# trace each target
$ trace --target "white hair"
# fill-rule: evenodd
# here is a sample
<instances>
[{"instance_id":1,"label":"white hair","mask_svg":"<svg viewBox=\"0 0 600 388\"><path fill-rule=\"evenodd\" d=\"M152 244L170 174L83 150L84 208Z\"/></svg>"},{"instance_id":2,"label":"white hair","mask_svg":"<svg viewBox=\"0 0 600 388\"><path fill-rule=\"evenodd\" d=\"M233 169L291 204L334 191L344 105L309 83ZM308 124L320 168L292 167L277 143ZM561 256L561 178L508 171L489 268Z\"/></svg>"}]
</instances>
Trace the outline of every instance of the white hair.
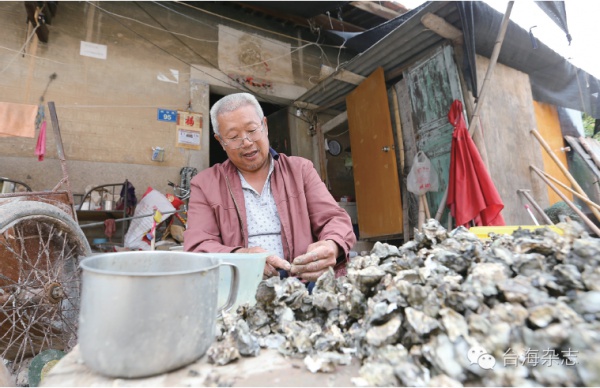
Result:
<instances>
[{"instance_id":1,"label":"white hair","mask_svg":"<svg viewBox=\"0 0 600 388\"><path fill-rule=\"evenodd\" d=\"M215 134L220 135L217 117L222 114L234 111L241 107L248 105L253 106L258 116L262 119L264 115L263 111L258 101L254 95L247 93L237 93L228 95L222 98L215 103L210 110L210 115L211 121Z\"/></svg>"}]
</instances>

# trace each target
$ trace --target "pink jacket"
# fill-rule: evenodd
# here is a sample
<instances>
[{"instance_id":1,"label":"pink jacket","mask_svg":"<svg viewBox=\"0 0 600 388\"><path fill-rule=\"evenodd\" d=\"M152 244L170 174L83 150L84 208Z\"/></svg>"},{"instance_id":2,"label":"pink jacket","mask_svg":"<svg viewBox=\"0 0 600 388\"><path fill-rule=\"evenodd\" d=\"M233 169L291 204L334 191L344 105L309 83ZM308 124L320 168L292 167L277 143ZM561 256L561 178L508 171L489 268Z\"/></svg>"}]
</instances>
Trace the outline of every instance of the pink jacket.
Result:
<instances>
[{"instance_id":1,"label":"pink jacket","mask_svg":"<svg viewBox=\"0 0 600 388\"><path fill-rule=\"evenodd\" d=\"M318 175L312 163L307 159L279 154L271 149L271 154L275 159L273 172L271 178L271 189L277 206L282 228L282 240L285 259L291 262L296 256L306 253L307 246L315 241L329 239L335 241L343 251L345 259L339 260L335 268L337 276L345 274L345 266L349 252L356 240L349 215L337 204ZM202 171L191 180L191 196L189 201L188 220L187 228L184 234L184 250L196 252L230 252L237 248L247 247L248 237L245 203L240 180L236 167L229 160Z\"/></svg>"}]
</instances>

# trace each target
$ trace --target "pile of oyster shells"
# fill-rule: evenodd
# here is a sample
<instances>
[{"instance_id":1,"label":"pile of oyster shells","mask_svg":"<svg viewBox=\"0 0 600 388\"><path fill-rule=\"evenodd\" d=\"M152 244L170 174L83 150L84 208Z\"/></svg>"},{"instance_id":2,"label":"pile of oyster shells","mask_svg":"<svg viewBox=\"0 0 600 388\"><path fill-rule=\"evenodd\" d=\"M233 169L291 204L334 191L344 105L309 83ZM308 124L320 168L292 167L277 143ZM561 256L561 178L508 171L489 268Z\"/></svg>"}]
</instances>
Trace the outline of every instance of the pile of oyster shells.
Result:
<instances>
[{"instance_id":1,"label":"pile of oyster shells","mask_svg":"<svg viewBox=\"0 0 600 388\"><path fill-rule=\"evenodd\" d=\"M412 240L399 247L377 242L370 253L365 252L349 261L347 277L334 278L333 272L321 275L311 295L297 278L270 278L259 285L254 306L240 306L236 312L224 314L217 324L217 339L208 352L209 362L224 365L240 357L257 356L262 348L275 348L285 356L302 358L307 369L315 373L335 372L339 365L349 365L355 358L361 366L352 382L357 386L599 386L600 380L600 239L590 237L578 223L560 224L565 233L559 234L547 228L532 230L519 229L511 235L490 234L490 239L483 240L461 227L449 232L431 218Z\"/></svg>"}]
</instances>

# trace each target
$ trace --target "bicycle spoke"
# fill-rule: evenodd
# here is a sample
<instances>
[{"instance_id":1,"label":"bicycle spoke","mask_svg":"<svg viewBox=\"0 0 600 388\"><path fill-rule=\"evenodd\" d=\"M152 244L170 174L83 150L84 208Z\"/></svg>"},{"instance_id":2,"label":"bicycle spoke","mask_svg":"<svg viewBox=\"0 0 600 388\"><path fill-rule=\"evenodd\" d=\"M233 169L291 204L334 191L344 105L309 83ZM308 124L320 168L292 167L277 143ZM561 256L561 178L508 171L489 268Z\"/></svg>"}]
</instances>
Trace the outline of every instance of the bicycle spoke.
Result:
<instances>
[{"instance_id":1,"label":"bicycle spoke","mask_svg":"<svg viewBox=\"0 0 600 388\"><path fill-rule=\"evenodd\" d=\"M0 232L0 255L8 255L10 272L0 274L0 357L7 359L9 368L16 374L26 359L51 348L67 351L76 344L77 322L79 307L80 273L77 254L81 251L80 240L75 239L53 220L42 220L38 217L15 222Z\"/></svg>"}]
</instances>

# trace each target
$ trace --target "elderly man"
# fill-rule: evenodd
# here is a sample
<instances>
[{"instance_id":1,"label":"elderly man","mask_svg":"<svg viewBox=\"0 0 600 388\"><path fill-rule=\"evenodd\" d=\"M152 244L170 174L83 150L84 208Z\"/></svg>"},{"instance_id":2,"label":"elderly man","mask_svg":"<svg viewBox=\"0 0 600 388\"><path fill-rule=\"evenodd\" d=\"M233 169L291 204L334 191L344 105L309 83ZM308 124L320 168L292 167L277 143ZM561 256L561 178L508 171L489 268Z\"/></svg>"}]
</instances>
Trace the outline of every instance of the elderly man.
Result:
<instances>
[{"instance_id":1,"label":"elderly man","mask_svg":"<svg viewBox=\"0 0 600 388\"><path fill-rule=\"evenodd\" d=\"M264 277L275 276L285 272L309 282L314 281L330 267L334 267L337 276L344 274L349 251L356 241L349 215L335 201L318 175L311 162L307 159L279 154L269 147L267 120L260 105L253 95L246 93L227 95L212 106L210 114L215 136L227 154L228 160L198 173L191 182L191 194L189 202L188 223L184 236L184 250L196 252L270 252L264 270Z\"/></svg>"}]
</instances>

